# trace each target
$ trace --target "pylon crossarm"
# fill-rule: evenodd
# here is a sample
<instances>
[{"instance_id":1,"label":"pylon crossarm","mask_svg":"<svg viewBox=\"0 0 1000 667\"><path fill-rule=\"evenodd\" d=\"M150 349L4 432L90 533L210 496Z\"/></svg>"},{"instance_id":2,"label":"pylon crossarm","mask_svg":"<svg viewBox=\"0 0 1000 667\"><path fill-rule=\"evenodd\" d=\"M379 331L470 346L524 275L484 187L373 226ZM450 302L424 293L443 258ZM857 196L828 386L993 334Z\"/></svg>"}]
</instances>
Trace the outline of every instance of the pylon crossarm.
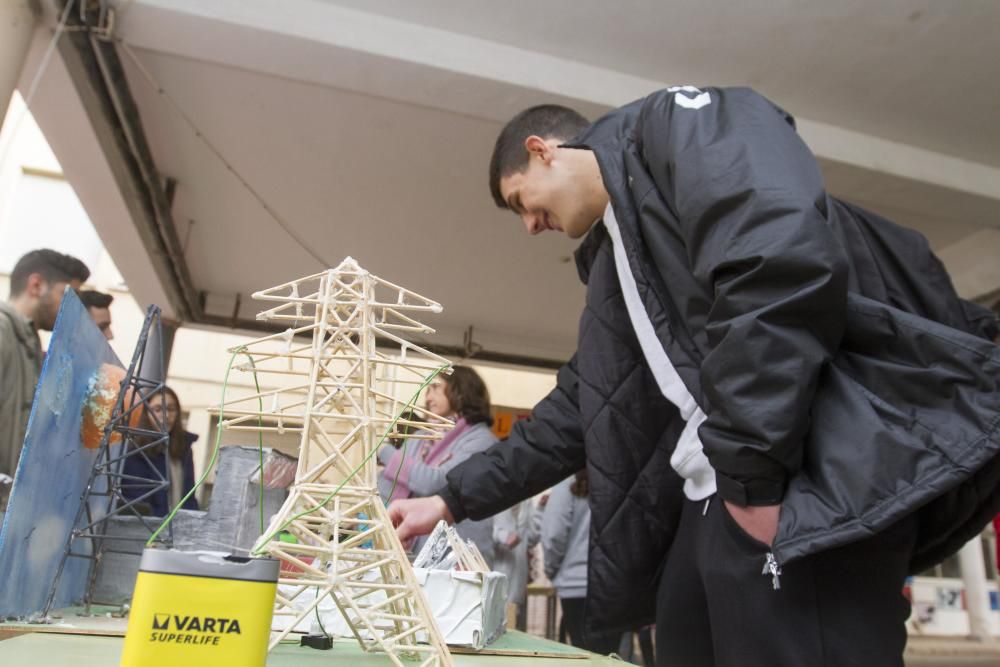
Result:
<instances>
[{"instance_id":1,"label":"pylon crossarm","mask_svg":"<svg viewBox=\"0 0 1000 667\"><path fill-rule=\"evenodd\" d=\"M418 333L424 335L429 335L437 332L428 326L391 309L385 309L376 323L378 327L389 330ZM389 317L394 317L401 321L392 321Z\"/></svg>"},{"instance_id":2,"label":"pylon crossarm","mask_svg":"<svg viewBox=\"0 0 1000 667\"><path fill-rule=\"evenodd\" d=\"M242 352L244 360L247 356L254 361L252 365L249 361L243 361L234 365L234 369L244 372L260 372L268 367L268 363L289 360L307 362L313 358L308 353L312 345L301 345L299 346L291 346L283 351L249 350ZM247 344L251 345L264 340L260 339Z\"/></svg>"},{"instance_id":3,"label":"pylon crossarm","mask_svg":"<svg viewBox=\"0 0 1000 667\"><path fill-rule=\"evenodd\" d=\"M227 349L227 353L246 353L252 356L259 354L274 354L281 357L281 353L263 352L258 352L254 350L255 347L264 343L278 340L285 341L289 340L296 335L308 333L316 328L316 323L296 327L255 339L234 347Z\"/></svg>"},{"instance_id":4,"label":"pylon crossarm","mask_svg":"<svg viewBox=\"0 0 1000 667\"><path fill-rule=\"evenodd\" d=\"M372 334L380 335L384 338L394 341L404 348L410 353L415 353L428 360L436 361L445 366L450 366L450 362L442 357L409 342L393 333L381 329L377 326L371 326Z\"/></svg>"},{"instance_id":5,"label":"pylon crossarm","mask_svg":"<svg viewBox=\"0 0 1000 667\"><path fill-rule=\"evenodd\" d=\"M254 393L227 401L223 411L223 415L233 412L231 406L257 401L258 403L269 399L272 403L277 398L294 396L296 400L291 403L285 403L282 407L283 409L305 407L305 400L301 396L309 387L308 382ZM212 406L209 411L212 414L219 414L218 406Z\"/></svg>"},{"instance_id":6,"label":"pylon crossarm","mask_svg":"<svg viewBox=\"0 0 1000 667\"><path fill-rule=\"evenodd\" d=\"M232 417L223 420L220 425L225 429L245 424L249 422L256 422L262 419L272 420L284 422L289 421L295 425L299 425L303 423L303 417L294 413L242 410L238 410L226 407L226 414ZM270 426L260 426L257 428L269 428Z\"/></svg>"}]
</instances>

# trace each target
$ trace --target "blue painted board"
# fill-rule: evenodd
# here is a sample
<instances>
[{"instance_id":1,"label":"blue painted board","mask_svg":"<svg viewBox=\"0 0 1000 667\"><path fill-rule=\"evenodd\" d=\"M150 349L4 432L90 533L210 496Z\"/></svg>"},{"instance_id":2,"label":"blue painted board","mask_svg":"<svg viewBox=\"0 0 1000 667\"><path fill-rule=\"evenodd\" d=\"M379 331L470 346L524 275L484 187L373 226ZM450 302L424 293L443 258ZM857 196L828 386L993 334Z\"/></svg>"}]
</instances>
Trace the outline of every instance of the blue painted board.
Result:
<instances>
[{"instance_id":1,"label":"blue painted board","mask_svg":"<svg viewBox=\"0 0 1000 667\"><path fill-rule=\"evenodd\" d=\"M36 390L20 460L16 472L7 511L0 526L0 616L29 616L42 610L61 558L98 450L84 448L81 437L82 414L89 388L104 363L123 368L121 363L75 293L68 289L63 299ZM89 560L71 557L67 562L54 603L56 609L81 600L86 588ZM94 499L93 508L102 511L107 499Z\"/></svg>"}]
</instances>

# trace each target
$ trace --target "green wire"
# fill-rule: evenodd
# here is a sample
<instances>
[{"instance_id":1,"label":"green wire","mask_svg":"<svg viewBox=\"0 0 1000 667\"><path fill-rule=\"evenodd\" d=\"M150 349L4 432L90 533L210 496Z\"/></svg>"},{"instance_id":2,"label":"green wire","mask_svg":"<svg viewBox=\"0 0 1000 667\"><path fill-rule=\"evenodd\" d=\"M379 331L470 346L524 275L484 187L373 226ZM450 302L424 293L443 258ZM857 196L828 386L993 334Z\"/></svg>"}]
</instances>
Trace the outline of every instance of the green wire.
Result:
<instances>
[{"instance_id":1,"label":"green wire","mask_svg":"<svg viewBox=\"0 0 1000 667\"><path fill-rule=\"evenodd\" d=\"M419 397L422 391L442 372L448 368L447 364L434 370L423 382L414 394L395 417L377 444L335 489L316 505L293 516L287 520L278 528L274 530L261 541L261 547L252 551L251 555L260 555L263 549L276 535L282 531L295 520L318 510L333 498L364 466L377 452L386 439L393 430L404 412L412 406Z\"/></svg>"},{"instance_id":2,"label":"green wire","mask_svg":"<svg viewBox=\"0 0 1000 667\"><path fill-rule=\"evenodd\" d=\"M385 501L386 505L389 503L396 488L399 476L405 463L407 447L409 438L405 438L401 447L402 449L402 456L398 467L393 477L393 481L390 489Z\"/></svg>"},{"instance_id":3,"label":"green wire","mask_svg":"<svg viewBox=\"0 0 1000 667\"><path fill-rule=\"evenodd\" d=\"M263 443L263 431L258 429L258 440L260 467L259 468L259 514L260 532L263 533L265 529L264 520L264 495L263 474L264 466ZM244 347L244 352L250 363L252 373L258 398L259 412L263 414L263 405L258 377L254 360L250 354L246 352ZM262 415L258 415L258 428L262 430L263 426Z\"/></svg>"},{"instance_id":4,"label":"green wire","mask_svg":"<svg viewBox=\"0 0 1000 667\"><path fill-rule=\"evenodd\" d=\"M325 628L322 622L319 610L319 603L314 608L316 619L322 632L325 637L330 637ZM314 590L317 598L319 597L318 588Z\"/></svg>"}]
</instances>

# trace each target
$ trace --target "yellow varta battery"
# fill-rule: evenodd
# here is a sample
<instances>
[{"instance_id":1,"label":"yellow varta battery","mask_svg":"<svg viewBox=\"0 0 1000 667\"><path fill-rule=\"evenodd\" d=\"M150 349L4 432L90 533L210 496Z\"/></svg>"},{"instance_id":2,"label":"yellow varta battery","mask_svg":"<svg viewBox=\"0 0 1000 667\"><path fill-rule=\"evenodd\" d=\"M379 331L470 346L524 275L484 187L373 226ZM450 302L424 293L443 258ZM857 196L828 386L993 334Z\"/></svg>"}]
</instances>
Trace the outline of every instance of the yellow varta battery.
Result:
<instances>
[{"instance_id":1,"label":"yellow varta battery","mask_svg":"<svg viewBox=\"0 0 1000 667\"><path fill-rule=\"evenodd\" d=\"M240 558L213 552L198 551L190 552L146 548L141 558L120 667L257 667L265 664L279 569L279 561L268 558Z\"/></svg>"}]
</instances>

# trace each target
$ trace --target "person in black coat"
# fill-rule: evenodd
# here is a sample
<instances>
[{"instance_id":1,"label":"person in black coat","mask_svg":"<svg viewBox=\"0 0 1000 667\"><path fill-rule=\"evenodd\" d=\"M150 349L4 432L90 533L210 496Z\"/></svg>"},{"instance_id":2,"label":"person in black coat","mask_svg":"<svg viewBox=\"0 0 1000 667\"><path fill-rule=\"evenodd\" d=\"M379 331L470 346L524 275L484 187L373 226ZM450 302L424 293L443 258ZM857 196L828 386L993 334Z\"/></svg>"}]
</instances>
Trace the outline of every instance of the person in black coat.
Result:
<instances>
[{"instance_id":1,"label":"person in black coat","mask_svg":"<svg viewBox=\"0 0 1000 667\"><path fill-rule=\"evenodd\" d=\"M518 215L531 235L552 229L582 240L576 264L588 291L576 354L559 373L557 387L503 443L453 469L436 497L394 504L389 511L401 537L430 530L437 520L486 517L587 466L592 517L586 614L588 628L603 630L657 620L657 659L666 665L901 665L908 606L902 596L903 579L951 554L982 529L1000 506L1000 355L990 340L996 323L987 311L958 298L942 265L920 235L827 194L815 158L796 133L792 117L752 90L680 86L655 93L589 124L570 108L547 105L521 112L500 132L490 166L490 185L496 204Z\"/></svg>"},{"instance_id":2,"label":"person in black coat","mask_svg":"<svg viewBox=\"0 0 1000 667\"><path fill-rule=\"evenodd\" d=\"M130 456L125 460L123 468L122 495L128 500L137 500L136 508L141 513L157 517L165 517L195 485L192 446L199 436L185 430L181 421L181 405L175 392L165 385L163 400L155 396L149 399L148 413L144 411L140 421L144 429L159 430L161 424L165 426L168 434L165 444L146 449L141 453ZM192 494L180 508L194 510L199 509L197 501ZM171 482L168 487L151 492L154 487L165 479Z\"/></svg>"}]
</instances>

